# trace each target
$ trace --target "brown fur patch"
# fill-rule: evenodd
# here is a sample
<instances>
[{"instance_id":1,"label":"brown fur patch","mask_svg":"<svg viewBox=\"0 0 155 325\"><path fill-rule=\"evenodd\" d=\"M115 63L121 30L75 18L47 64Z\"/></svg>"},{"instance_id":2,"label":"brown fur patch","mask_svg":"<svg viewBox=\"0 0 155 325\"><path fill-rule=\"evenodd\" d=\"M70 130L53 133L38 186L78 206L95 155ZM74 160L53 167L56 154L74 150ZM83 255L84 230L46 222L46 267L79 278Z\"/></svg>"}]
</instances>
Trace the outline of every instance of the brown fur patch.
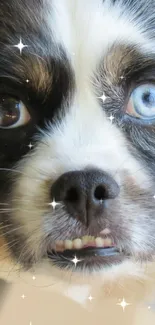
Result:
<instances>
[{"instance_id":1,"label":"brown fur patch","mask_svg":"<svg viewBox=\"0 0 155 325\"><path fill-rule=\"evenodd\" d=\"M26 83L27 79L29 84L30 83L33 88L38 92L43 92L46 94L48 94L52 84L52 72L50 75L50 70L48 66L48 61L47 61L40 57L34 56L36 57L30 56L27 57L23 59L25 60L20 59L18 64L14 66L15 74L18 75L21 80Z\"/></svg>"}]
</instances>

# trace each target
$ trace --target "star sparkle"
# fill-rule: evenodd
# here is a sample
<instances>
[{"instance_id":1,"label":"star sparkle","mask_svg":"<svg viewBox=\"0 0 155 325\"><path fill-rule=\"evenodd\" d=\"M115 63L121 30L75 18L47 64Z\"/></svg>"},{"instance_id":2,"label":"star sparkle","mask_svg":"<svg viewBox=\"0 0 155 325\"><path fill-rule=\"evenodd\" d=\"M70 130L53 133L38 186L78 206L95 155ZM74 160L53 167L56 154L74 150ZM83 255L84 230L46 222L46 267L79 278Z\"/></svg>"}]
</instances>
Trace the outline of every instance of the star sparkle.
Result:
<instances>
[{"instance_id":1,"label":"star sparkle","mask_svg":"<svg viewBox=\"0 0 155 325\"><path fill-rule=\"evenodd\" d=\"M90 302L95 298L90 295L88 298Z\"/></svg>"},{"instance_id":2,"label":"star sparkle","mask_svg":"<svg viewBox=\"0 0 155 325\"><path fill-rule=\"evenodd\" d=\"M23 44L21 39L20 37L20 42L16 45L13 46L16 47L20 50L20 54L22 54L23 47L24 48L29 46L24 44Z\"/></svg>"},{"instance_id":3,"label":"star sparkle","mask_svg":"<svg viewBox=\"0 0 155 325\"><path fill-rule=\"evenodd\" d=\"M111 122L112 123L114 119L114 116L112 115L111 114L108 118Z\"/></svg>"},{"instance_id":4,"label":"star sparkle","mask_svg":"<svg viewBox=\"0 0 155 325\"><path fill-rule=\"evenodd\" d=\"M56 206L59 205L60 205L60 203L55 201L55 199L52 199L54 200L47 205L49 205L53 207L53 210L55 210Z\"/></svg>"},{"instance_id":5,"label":"star sparkle","mask_svg":"<svg viewBox=\"0 0 155 325\"><path fill-rule=\"evenodd\" d=\"M31 150L33 146L30 142L28 146Z\"/></svg>"},{"instance_id":6,"label":"star sparkle","mask_svg":"<svg viewBox=\"0 0 155 325\"><path fill-rule=\"evenodd\" d=\"M155 304L154 300L151 302L146 302L145 305L147 305L147 309L149 310L153 310L151 311L155 312Z\"/></svg>"},{"instance_id":7,"label":"star sparkle","mask_svg":"<svg viewBox=\"0 0 155 325\"><path fill-rule=\"evenodd\" d=\"M104 93L103 94L101 97L98 98L102 99L103 103L105 101L107 97L106 97Z\"/></svg>"},{"instance_id":8,"label":"star sparkle","mask_svg":"<svg viewBox=\"0 0 155 325\"><path fill-rule=\"evenodd\" d=\"M154 291L153 294L150 298L150 300L148 300L148 299L142 302L141 305L143 309L144 305L147 309L153 311L151 312L155 312L155 300Z\"/></svg>"},{"instance_id":9,"label":"star sparkle","mask_svg":"<svg viewBox=\"0 0 155 325\"><path fill-rule=\"evenodd\" d=\"M123 301L122 299L121 303L117 303L117 305L120 305L123 309L123 313L126 306L131 305L131 304L126 302L123 296Z\"/></svg>"},{"instance_id":10,"label":"star sparkle","mask_svg":"<svg viewBox=\"0 0 155 325\"><path fill-rule=\"evenodd\" d=\"M26 83L29 83L29 79L26 79Z\"/></svg>"},{"instance_id":11,"label":"star sparkle","mask_svg":"<svg viewBox=\"0 0 155 325\"><path fill-rule=\"evenodd\" d=\"M76 268L77 263L78 263L82 260L78 260L76 256L75 254L74 259L71 260L74 264Z\"/></svg>"},{"instance_id":12,"label":"star sparkle","mask_svg":"<svg viewBox=\"0 0 155 325\"><path fill-rule=\"evenodd\" d=\"M27 298L26 297L24 294L20 297L23 299Z\"/></svg>"},{"instance_id":13,"label":"star sparkle","mask_svg":"<svg viewBox=\"0 0 155 325\"><path fill-rule=\"evenodd\" d=\"M31 278L34 280L37 278L34 276Z\"/></svg>"}]
</instances>

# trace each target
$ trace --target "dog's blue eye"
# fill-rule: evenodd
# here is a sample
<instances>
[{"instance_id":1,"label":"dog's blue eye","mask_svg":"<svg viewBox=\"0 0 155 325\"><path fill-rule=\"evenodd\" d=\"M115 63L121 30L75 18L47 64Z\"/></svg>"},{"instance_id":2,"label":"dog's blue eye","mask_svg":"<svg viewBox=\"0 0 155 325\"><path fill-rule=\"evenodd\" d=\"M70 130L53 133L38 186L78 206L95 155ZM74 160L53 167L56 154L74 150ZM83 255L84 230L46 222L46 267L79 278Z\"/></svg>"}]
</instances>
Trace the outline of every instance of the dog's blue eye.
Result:
<instances>
[{"instance_id":1,"label":"dog's blue eye","mask_svg":"<svg viewBox=\"0 0 155 325\"><path fill-rule=\"evenodd\" d=\"M131 116L133 116L140 119L154 119L155 117L155 85L149 84L139 85L136 89L135 88L131 95L127 107L126 113Z\"/></svg>"},{"instance_id":2,"label":"dog's blue eye","mask_svg":"<svg viewBox=\"0 0 155 325\"><path fill-rule=\"evenodd\" d=\"M22 101L19 100L15 98L11 97L4 95L6 96L1 96L0 101L0 128L15 128L23 125L27 123L30 119L30 115Z\"/></svg>"}]
</instances>

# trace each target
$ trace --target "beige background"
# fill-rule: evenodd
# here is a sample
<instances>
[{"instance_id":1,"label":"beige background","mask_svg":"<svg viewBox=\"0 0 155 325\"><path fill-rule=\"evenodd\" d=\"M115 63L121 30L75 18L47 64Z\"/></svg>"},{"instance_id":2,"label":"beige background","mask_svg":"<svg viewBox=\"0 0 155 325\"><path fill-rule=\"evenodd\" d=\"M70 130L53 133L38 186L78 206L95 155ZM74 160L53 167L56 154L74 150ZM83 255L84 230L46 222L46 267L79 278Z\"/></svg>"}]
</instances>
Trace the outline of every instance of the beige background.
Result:
<instances>
[{"instance_id":1,"label":"beige background","mask_svg":"<svg viewBox=\"0 0 155 325\"><path fill-rule=\"evenodd\" d=\"M0 281L0 325L28 325L69 324L80 324L98 325L102 324L111 325L115 324L124 325L155 325L155 264L149 268L149 280L143 281L132 280L132 281L123 280L121 282L110 285L101 285L98 283L92 285L89 281L85 279L82 284L76 283L73 284L71 279L66 282L62 279L55 277L40 275L40 272L32 273L22 273L11 268L6 265L0 275L10 284L6 284L4 281ZM121 303L123 296L127 303L131 304L124 309L118 304ZM91 295L93 300L88 299Z\"/></svg>"}]
</instances>

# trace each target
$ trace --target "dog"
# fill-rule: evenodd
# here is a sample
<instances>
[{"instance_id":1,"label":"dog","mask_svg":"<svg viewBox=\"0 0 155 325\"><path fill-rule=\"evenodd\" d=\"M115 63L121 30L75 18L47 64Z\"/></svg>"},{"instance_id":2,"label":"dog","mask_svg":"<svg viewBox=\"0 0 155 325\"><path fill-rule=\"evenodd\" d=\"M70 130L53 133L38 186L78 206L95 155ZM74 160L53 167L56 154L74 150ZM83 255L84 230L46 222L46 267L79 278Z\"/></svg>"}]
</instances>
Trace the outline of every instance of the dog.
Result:
<instances>
[{"instance_id":1,"label":"dog","mask_svg":"<svg viewBox=\"0 0 155 325\"><path fill-rule=\"evenodd\" d=\"M139 273L143 265L154 262L155 250L155 93L155 4L153 0L85 0L29 0L1 0L0 7L0 148L1 264L7 260L19 265L23 270L28 271L40 263L45 271L47 263L52 275L53 270L64 272L69 270L75 274L107 277L108 281L113 277L121 275L132 276Z\"/></svg>"}]
</instances>

